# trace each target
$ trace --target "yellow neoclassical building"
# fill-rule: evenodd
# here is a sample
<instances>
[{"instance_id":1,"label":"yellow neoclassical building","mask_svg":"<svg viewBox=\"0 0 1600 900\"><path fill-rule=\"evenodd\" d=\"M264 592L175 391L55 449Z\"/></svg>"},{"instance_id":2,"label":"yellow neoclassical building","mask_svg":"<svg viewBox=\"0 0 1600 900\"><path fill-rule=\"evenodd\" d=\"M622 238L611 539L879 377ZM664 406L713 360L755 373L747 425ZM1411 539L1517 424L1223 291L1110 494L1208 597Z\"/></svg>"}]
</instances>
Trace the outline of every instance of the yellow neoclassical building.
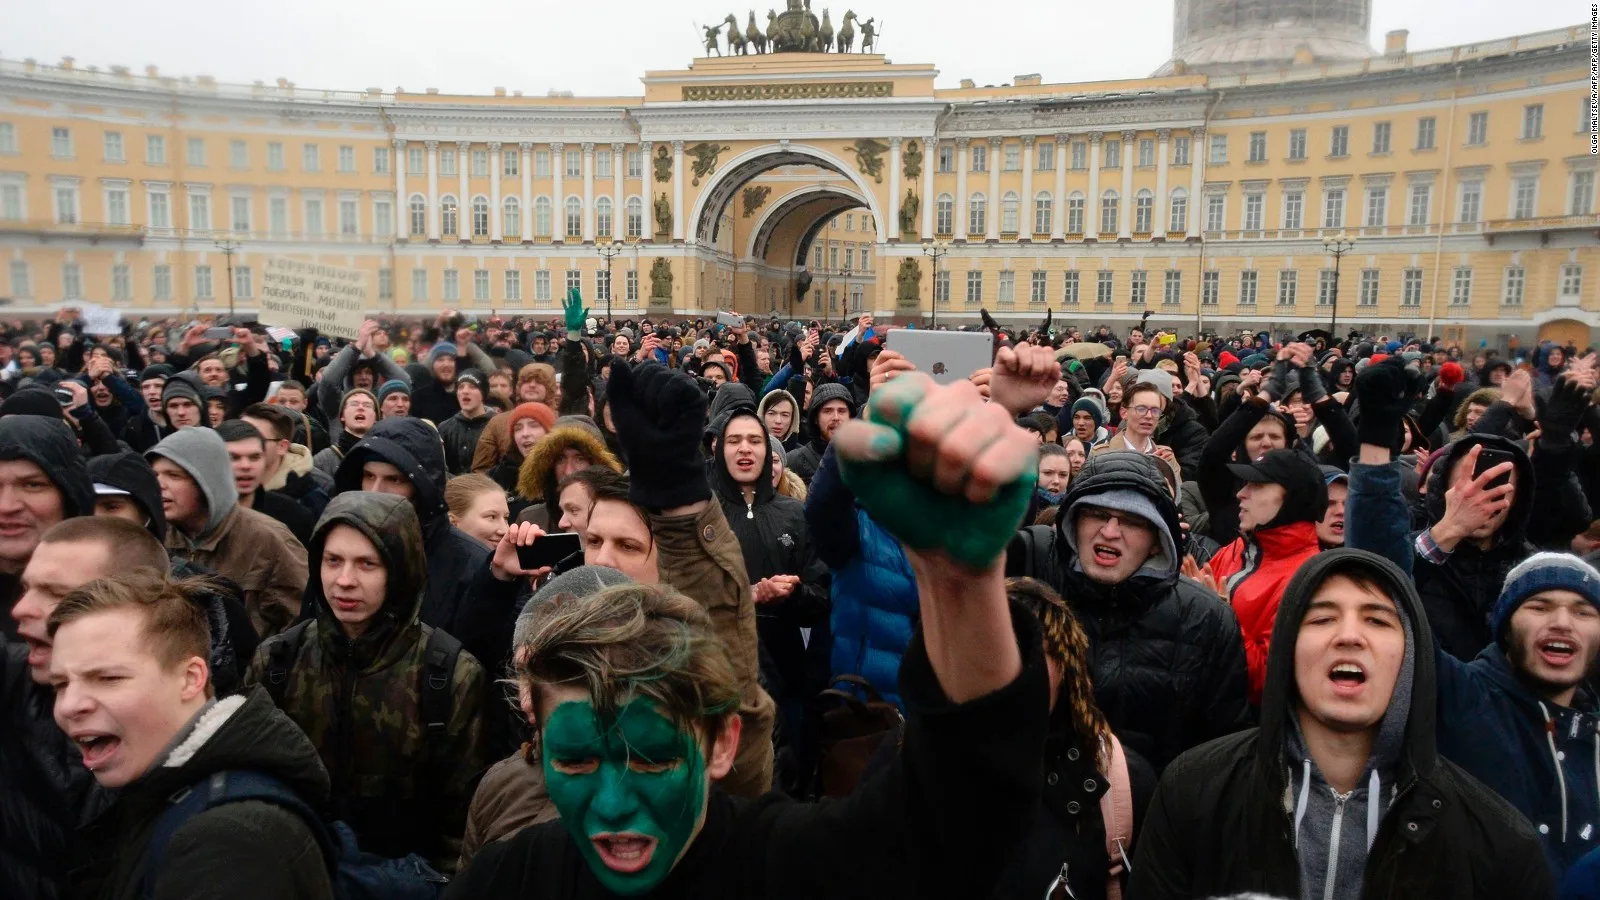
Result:
<instances>
[{"instance_id":1,"label":"yellow neoclassical building","mask_svg":"<svg viewBox=\"0 0 1600 900\"><path fill-rule=\"evenodd\" d=\"M553 315L568 286L618 315L727 309L836 320L855 311L962 324L986 308L1004 321L1035 322L1047 311L1084 326L1132 322L1149 310L1156 325L1207 330L1349 327L1441 335L1462 342L1552 335L1586 344L1600 321L1600 222L1587 26L1413 53L1401 31L1366 49L1367 0L1178 0L1174 58L1152 77L1066 85L1023 74L1004 86L936 87L937 68L861 52L823 52L778 25L804 15L796 3L759 43L748 39L679 70L644 72L642 96L579 97L308 90L286 82L240 86L160 73L0 60L0 293L18 313L84 301L148 313L255 307L263 258L281 254L364 270L379 308L404 313L444 308Z\"/></svg>"}]
</instances>

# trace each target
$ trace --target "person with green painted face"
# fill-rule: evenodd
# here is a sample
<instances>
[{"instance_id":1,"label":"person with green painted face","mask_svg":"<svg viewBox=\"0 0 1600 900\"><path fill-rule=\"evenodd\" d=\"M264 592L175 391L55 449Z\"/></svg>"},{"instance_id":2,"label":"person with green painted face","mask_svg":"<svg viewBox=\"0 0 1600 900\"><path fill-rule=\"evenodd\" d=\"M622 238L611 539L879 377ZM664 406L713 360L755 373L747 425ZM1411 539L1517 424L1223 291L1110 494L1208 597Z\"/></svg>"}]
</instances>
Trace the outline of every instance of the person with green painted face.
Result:
<instances>
[{"instance_id":1,"label":"person with green painted face","mask_svg":"<svg viewBox=\"0 0 1600 900\"><path fill-rule=\"evenodd\" d=\"M903 541L918 582L922 624L903 661L900 684L909 718L900 752L886 770L845 799L803 805L775 793L756 801L738 800L711 786L734 766L741 728L739 685L730 656L703 607L668 586L621 584L583 598L560 597L538 607L515 654L523 708L539 734L542 771L561 820L532 826L481 851L448 890L447 899L679 897L689 898L982 897L990 894L1011 847L1024 837L1040 797L1050 690L1038 624L1008 597L1001 559L1006 542L1026 512L1036 479L1035 442L967 382L940 388L923 375L908 375L872 395L868 419L841 428L835 439L843 475L865 507ZM947 526L938 533L913 525L935 516Z\"/></svg>"}]
</instances>

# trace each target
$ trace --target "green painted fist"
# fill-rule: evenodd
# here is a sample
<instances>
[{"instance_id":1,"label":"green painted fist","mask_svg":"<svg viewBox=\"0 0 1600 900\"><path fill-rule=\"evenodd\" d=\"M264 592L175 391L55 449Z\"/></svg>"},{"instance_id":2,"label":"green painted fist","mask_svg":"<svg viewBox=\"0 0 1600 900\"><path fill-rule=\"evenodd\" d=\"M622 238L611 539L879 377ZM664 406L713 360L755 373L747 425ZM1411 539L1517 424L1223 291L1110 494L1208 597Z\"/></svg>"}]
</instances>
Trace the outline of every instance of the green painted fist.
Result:
<instances>
[{"instance_id":1,"label":"green painted fist","mask_svg":"<svg viewBox=\"0 0 1600 900\"><path fill-rule=\"evenodd\" d=\"M563 305L566 329L570 333L575 332L582 333L589 311L584 307L579 288L570 288L564 301Z\"/></svg>"},{"instance_id":2,"label":"green painted fist","mask_svg":"<svg viewBox=\"0 0 1600 900\"><path fill-rule=\"evenodd\" d=\"M868 513L913 552L940 552L971 569L984 570L995 564L1022 523L1037 482L1037 438L1016 426L1011 415L997 404L987 403L969 381L940 387L924 374L912 373L898 377L872 394L865 419L845 424L834 439L842 477Z\"/></svg>"}]
</instances>

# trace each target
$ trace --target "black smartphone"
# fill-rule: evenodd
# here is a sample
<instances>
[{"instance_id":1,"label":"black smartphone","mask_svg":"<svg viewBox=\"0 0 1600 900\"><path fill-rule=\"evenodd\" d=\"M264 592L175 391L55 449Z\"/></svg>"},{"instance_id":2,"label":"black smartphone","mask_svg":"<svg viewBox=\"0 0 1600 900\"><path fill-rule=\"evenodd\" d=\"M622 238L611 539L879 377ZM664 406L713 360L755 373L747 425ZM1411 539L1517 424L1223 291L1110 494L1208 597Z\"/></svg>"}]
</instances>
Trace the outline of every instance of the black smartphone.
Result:
<instances>
[{"instance_id":1,"label":"black smartphone","mask_svg":"<svg viewBox=\"0 0 1600 900\"><path fill-rule=\"evenodd\" d=\"M1517 457L1510 451L1496 448L1480 447L1479 453L1473 474L1474 480L1488 470L1503 463L1515 463ZM1487 483L1486 489L1491 489L1510 483L1510 470Z\"/></svg>"},{"instance_id":2,"label":"black smartphone","mask_svg":"<svg viewBox=\"0 0 1600 900\"><path fill-rule=\"evenodd\" d=\"M540 536L531 545L522 545L518 547L518 558L520 567L526 570L533 570L546 567L553 567L570 557L582 551L582 544L579 535L572 533L557 533Z\"/></svg>"},{"instance_id":3,"label":"black smartphone","mask_svg":"<svg viewBox=\"0 0 1600 900\"><path fill-rule=\"evenodd\" d=\"M233 329L229 327L212 327L207 329L204 335L206 340L213 341L231 338L233 335Z\"/></svg>"}]
</instances>

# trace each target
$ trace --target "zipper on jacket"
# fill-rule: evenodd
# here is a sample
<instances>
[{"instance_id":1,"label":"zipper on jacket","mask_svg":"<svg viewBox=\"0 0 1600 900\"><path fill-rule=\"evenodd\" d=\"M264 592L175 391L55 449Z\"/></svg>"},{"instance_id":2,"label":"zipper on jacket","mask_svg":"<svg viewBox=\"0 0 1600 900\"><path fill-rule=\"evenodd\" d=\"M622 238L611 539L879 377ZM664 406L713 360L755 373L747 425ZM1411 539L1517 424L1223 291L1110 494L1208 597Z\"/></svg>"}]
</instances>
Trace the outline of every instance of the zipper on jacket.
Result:
<instances>
[{"instance_id":1,"label":"zipper on jacket","mask_svg":"<svg viewBox=\"0 0 1600 900\"><path fill-rule=\"evenodd\" d=\"M1338 867L1338 860L1341 837L1342 819L1346 803L1355 791L1351 791L1342 794L1329 788L1335 800L1335 808L1332 823L1329 843L1328 858L1323 896L1323 900L1334 900ZM1368 802L1373 802L1370 797Z\"/></svg>"},{"instance_id":2,"label":"zipper on jacket","mask_svg":"<svg viewBox=\"0 0 1600 900\"><path fill-rule=\"evenodd\" d=\"M747 501L747 519L752 520L754 519L753 510L753 501Z\"/></svg>"},{"instance_id":3,"label":"zipper on jacket","mask_svg":"<svg viewBox=\"0 0 1600 900\"><path fill-rule=\"evenodd\" d=\"M1069 864L1064 862L1059 873L1047 888L1044 900L1078 900L1069 883Z\"/></svg>"},{"instance_id":4,"label":"zipper on jacket","mask_svg":"<svg viewBox=\"0 0 1600 900\"><path fill-rule=\"evenodd\" d=\"M353 732L353 702L357 678L354 666L354 640L345 638L346 643L341 688L342 701L336 712L339 718L338 733L338 762L334 796L345 796L349 786Z\"/></svg>"}]
</instances>

